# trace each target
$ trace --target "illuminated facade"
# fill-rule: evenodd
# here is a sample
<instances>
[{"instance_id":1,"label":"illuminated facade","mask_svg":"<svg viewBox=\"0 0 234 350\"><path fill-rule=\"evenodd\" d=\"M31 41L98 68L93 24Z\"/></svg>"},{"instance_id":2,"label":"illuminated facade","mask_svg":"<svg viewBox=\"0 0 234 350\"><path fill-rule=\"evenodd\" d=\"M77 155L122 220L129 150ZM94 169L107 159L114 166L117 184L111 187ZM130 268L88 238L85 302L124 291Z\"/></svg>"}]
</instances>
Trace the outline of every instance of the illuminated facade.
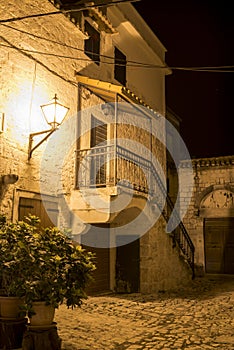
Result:
<instances>
[{"instance_id":1,"label":"illuminated facade","mask_svg":"<svg viewBox=\"0 0 234 350\"><path fill-rule=\"evenodd\" d=\"M166 170L165 127L164 123L165 107L165 76L170 73L165 64L165 48L136 11L131 4L117 5L106 8L92 8L70 14L59 12L59 5L51 1L10 1L6 4L1 0L0 4L2 32L0 54L1 70L0 127L1 197L0 210L12 220L22 219L30 213L40 216L44 225L52 224L71 229L74 238L97 254L97 271L94 291L108 290L152 292L159 290L176 288L178 284L187 284L191 278L192 255L190 250L176 244L175 238L165 233L166 214L151 224L155 209L149 202L157 192L157 187L149 187L149 181L157 181L157 172L153 166L153 160L156 159L163 174ZM61 103L69 107L69 112L60 127L28 157L29 135L49 129L39 107L56 95ZM139 222L129 227L129 245L123 244L121 226L127 226L142 214L140 222L146 225L139 232ZM40 143L42 135L33 137L33 143ZM4 181L6 175L12 175L15 180Z\"/></svg>"}]
</instances>

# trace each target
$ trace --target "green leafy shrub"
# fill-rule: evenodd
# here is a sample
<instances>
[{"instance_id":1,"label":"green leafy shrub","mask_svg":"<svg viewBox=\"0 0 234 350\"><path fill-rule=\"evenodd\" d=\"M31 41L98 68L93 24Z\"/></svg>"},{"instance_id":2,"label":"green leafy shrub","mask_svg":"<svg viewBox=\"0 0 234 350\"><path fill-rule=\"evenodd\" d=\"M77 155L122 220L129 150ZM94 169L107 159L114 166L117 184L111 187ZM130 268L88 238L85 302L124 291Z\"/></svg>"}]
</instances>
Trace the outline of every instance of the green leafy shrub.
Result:
<instances>
[{"instance_id":1,"label":"green leafy shrub","mask_svg":"<svg viewBox=\"0 0 234 350\"><path fill-rule=\"evenodd\" d=\"M76 244L64 233L55 227L47 228L44 229L40 228L40 220L34 216L29 216L23 221L19 221L15 223L8 223L0 218L0 275L1 287L5 295L24 297L26 306L29 310L33 301L44 301L49 305L56 307L63 303L72 308L81 305L83 299L87 298L85 291L86 286L92 278L92 272L95 268L93 261L93 254L84 250L81 246Z\"/></svg>"}]
</instances>

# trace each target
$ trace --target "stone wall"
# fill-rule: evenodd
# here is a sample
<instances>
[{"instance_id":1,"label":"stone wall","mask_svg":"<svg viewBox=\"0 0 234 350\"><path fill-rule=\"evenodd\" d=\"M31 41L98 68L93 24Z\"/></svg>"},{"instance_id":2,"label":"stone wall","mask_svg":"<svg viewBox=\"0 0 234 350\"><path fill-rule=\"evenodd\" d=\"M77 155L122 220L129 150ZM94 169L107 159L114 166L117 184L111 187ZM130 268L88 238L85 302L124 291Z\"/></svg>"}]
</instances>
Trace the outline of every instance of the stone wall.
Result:
<instances>
[{"instance_id":1,"label":"stone wall","mask_svg":"<svg viewBox=\"0 0 234 350\"><path fill-rule=\"evenodd\" d=\"M170 236L165 232L165 221L161 218L148 233L143 236L141 240L141 273L140 277L141 289L142 293L151 293L160 291L177 290L191 283L191 270L187 263L180 254L178 247L173 247L173 242Z\"/></svg>"},{"instance_id":2,"label":"stone wall","mask_svg":"<svg viewBox=\"0 0 234 350\"><path fill-rule=\"evenodd\" d=\"M8 215L12 220L14 192L17 189L40 193L40 159L46 147L46 142L35 151L32 158L28 162L28 151L29 133L48 129L40 109L40 105L47 102L53 98L56 92L60 102L70 107L69 116L75 115L77 106L77 88L73 73L81 68L81 62L56 56L61 55L74 56L74 50L64 46L73 42L77 49L83 46L83 40L80 32L64 15L58 15L58 22L53 16L39 17L10 23L6 23L1 26L1 38L2 44L0 52L1 74L0 87L1 91L0 100L0 110L4 112L5 116L4 130L0 137L1 147L0 152L1 164L0 175L9 174L17 174L19 178L15 185L10 185L5 189L1 204L0 210ZM46 1L36 1L31 2L25 1L18 2L12 1L7 3L0 1L0 7L1 19L24 16L35 13L47 13L56 10L53 5ZM34 144L40 141L43 136L39 136L34 138ZM53 192L53 187L48 190ZM62 43L57 45L55 41ZM47 176L51 176L49 170Z\"/></svg>"},{"instance_id":3,"label":"stone wall","mask_svg":"<svg viewBox=\"0 0 234 350\"><path fill-rule=\"evenodd\" d=\"M224 157L196 159L192 160L194 179L193 186L187 187L186 185L180 190L181 204L185 200L188 195L192 194L191 200L186 214L183 220L185 226L195 246L195 263L200 269L204 271L205 262L204 247L204 220L205 216L202 213L202 202L208 195L217 189L220 190L233 191L234 187L234 156L224 156ZM233 216L230 209L226 212L219 208L219 210L212 213L212 217L226 217ZM183 177L187 170L186 161L181 163L180 174Z\"/></svg>"}]
</instances>

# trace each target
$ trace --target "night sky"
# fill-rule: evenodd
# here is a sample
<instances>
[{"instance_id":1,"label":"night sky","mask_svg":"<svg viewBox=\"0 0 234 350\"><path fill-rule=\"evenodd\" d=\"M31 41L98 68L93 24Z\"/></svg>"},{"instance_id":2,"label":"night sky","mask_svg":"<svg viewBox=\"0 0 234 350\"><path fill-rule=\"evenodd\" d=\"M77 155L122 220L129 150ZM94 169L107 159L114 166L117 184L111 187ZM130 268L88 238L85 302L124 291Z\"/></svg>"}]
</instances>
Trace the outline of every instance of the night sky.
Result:
<instances>
[{"instance_id":1,"label":"night sky","mask_svg":"<svg viewBox=\"0 0 234 350\"><path fill-rule=\"evenodd\" d=\"M234 19L230 1L215 2L208 0L200 0L180 1L168 0L162 1L142 0L133 4L167 49L166 62L170 67L227 66L234 65ZM166 104L182 119L181 130L182 137L192 157L212 157L230 155L234 155L233 124L234 115L233 111L234 105L234 68L232 73L220 73L183 71L173 70L173 74L166 77Z\"/></svg>"}]
</instances>

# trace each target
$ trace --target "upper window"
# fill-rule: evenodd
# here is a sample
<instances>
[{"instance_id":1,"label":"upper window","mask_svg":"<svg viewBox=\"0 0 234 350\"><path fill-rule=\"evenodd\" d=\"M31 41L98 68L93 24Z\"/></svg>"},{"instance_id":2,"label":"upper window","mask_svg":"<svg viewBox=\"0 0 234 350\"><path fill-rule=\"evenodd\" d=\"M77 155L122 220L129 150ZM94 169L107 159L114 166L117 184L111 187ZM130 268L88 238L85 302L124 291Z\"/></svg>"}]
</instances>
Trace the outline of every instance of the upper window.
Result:
<instances>
[{"instance_id":1,"label":"upper window","mask_svg":"<svg viewBox=\"0 0 234 350\"><path fill-rule=\"evenodd\" d=\"M106 124L92 116L91 123L92 128L91 131L91 144L92 152L90 172L90 183L93 185L105 186L106 184L107 159L106 149L107 133L107 124ZM95 147L99 147L96 150Z\"/></svg>"},{"instance_id":2,"label":"upper window","mask_svg":"<svg viewBox=\"0 0 234 350\"><path fill-rule=\"evenodd\" d=\"M114 78L118 81L123 85L125 86L126 84L126 66L127 60L126 62L126 57L119 49L115 47L114 55L115 55L114 75Z\"/></svg>"},{"instance_id":3,"label":"upper window","mask_svg":"<svg viewBox=\"0 0 234 350\"><path fill-rule=\"evenodd\" d=\"M103 147L103 143L107 140L107 124L104 123L93 116L92 115L91 122L91 147L94 147L100 145L101 143Z\"/></svg>"},{"instance_id":4,"label":"upper window","mask_svg":"<svg viewBox=\"0 0 234 350\"><path fill-rule=\"evenodd\" d=\"M98 65L100 64L100 33L92 27L89 23L90 22L85 21L85 33L86 31L90 39L86 39L85 41L85 45L84 50L86 55L89 57Z\"/></svg>"}]
</instances>

